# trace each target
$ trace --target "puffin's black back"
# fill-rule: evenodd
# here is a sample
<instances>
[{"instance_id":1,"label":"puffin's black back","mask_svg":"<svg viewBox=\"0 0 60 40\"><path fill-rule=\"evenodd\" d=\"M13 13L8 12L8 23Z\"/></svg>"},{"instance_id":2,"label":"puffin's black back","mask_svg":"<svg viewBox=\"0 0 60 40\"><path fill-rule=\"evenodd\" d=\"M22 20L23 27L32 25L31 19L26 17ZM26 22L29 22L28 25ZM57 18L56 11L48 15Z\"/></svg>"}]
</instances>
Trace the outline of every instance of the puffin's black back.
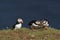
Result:
<instances>
[{"instance_id":1,"label":"puffin's black back","mask_svg":"<svg viewBox=\"0 0 60 40\"><path fill-rule=\"evenodd\" d=\"M19 22L16 22L16 24L19 24Z\"/></svg>"},{"instance_id":2,"label":"puffin's black back","mask_svg":"<svg viewBox=\"0 0 60 40\"><path fill-rule=\"evenodd\" d=\"M28 25L31 26L33 22L34 23L38 20L33 20L29 22Z\"/></svg>"},{"instance_id":3,"label":"puffin's black back","mask_svg":"<svg viewBox=\"0 0 60 40\"><path fill-rule=\"evenodd\" d=\"M19 24L17 21L14 25L13 24L11 29L13 30L14 29L16 24Z\"/></svg>"}]
</instances>

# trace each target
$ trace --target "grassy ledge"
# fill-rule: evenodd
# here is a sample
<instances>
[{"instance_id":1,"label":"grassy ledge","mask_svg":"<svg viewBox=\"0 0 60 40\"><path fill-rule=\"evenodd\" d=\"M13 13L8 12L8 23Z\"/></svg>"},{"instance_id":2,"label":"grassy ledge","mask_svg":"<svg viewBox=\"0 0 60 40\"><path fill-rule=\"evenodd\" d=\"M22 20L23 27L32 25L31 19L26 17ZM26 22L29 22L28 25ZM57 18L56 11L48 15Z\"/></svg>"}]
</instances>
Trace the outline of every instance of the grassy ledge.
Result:
<instances>
[{"instance_id":1,"label":"grassy ledge","mask_svg":"<svg viewBox=\"0 0 60 40\"><path fill-rule=\"evenodd\" d=\"M52 28L48 28L48 30L42 30L40 29L33 31L29 29L25 28L22 28L18 30L9 30L11 29L5 30L0 30L0 40L60 40L60 30L59 30Z\"/></svg>"}]
</instances>

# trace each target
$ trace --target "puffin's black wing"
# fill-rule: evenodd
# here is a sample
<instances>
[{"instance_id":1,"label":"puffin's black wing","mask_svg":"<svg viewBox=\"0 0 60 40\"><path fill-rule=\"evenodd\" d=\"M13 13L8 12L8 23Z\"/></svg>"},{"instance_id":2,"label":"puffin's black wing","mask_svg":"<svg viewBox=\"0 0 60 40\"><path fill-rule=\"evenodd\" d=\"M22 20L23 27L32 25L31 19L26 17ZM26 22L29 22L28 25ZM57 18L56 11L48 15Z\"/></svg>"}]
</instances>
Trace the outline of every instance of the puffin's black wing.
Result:
<instances>
[{"instance_id":1,"label":"puffin's black wing","mask_svg":"<svg viewBox=\"0 0 60 40\"><path fill-rule=\"evenodd\" d=\"M38 20L33 20L29 22L28 25L31 26L33 22L34 23Z\"/></svg>"},{"instance_id":2,"label":"puffin's black wing","mask_svg":"<svg viewBox=\"0 0 60 40\"><path fill-rule=\"evenodd\" d=\"M18 22L18 20L14 25L13 24L11 29L13 30L14 29L16 24L20 24Z\"/></svg>"},{"instance_id":3,"label":"puffin's black wing","mask_svg":"<svg viewBox=\"0 0 60 40\"><path fill-rule=\"evenodd\" d=\"M12 25L11 29L13 30L14 29L16 24Z\"/></svg>"},{"instance_id":4,"label":"puffin's black wing","mask_svg":"<svg viewBox=\"0 0 60 40\"><path fill-rule=\"evenodd\" d=\"M14 29L16 24L20 24L17 22L14 24L13 24L11 29L13 30Z\"/></svg>"}]
</instances>

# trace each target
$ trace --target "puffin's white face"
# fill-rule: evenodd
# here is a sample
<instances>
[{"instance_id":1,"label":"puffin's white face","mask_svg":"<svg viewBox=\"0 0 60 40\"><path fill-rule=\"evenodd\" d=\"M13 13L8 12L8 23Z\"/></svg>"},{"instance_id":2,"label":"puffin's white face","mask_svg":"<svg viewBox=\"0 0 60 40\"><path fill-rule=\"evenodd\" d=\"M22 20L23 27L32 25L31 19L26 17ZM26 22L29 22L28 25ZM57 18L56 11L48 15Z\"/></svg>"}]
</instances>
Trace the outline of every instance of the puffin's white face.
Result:
<instances>
[{"instance_id":1,"label":"puffin's white face","mask_svg":"<svg viewBox=\"0 0 60 40\"><path fill-rule=\"evenodd\" d=\"M48 24L48 21L43 21L43 24Z\"/></svg>"},{"instance_id":2,"label":"puffin's white face","mask_svg":"<svg viewBox=\"0 0 60 40\"><path fill-rule=\"evenodd\" d=\"M48 21L43 21L43 25L45 26L49 26L49 25Z\"/></svg>"},{"instance_id":3,"label":"puffin's white face","mask_svg":"<svg viewBox=\"0 0 60 40\"><path fill-rule=\"evenodd\" d=\"M40 21L37 21L34 23L39 24L40 24Z\"/></svg>"},{"instance_id":4,"label":"puffin's white face","mask_svg":"<svg viewBox=\"0 0 60 40\"><path fill-rule=\"evenodd\" d=\"M19 17L17 21L20 23L23 23L23 20L20 18Z\"/></svg>"}]
</instances>

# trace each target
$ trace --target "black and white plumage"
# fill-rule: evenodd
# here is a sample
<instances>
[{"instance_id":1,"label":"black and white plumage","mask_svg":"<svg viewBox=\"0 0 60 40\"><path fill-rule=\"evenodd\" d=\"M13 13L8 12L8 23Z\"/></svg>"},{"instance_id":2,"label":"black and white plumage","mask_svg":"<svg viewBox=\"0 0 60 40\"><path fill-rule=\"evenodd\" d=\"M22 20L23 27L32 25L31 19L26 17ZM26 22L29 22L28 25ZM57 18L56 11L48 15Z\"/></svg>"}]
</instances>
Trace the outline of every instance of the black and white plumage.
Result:
<instances>
[{"instance_id":1,"label":"black and white plumage","mask_svg":"<svg viewBox=\"0 0 60 40\"><path fill-rule=\"evenodd\" d=\"M30 25L31 29L37 29L38 27L38 29L42 28L46 28L47 27L48 29L49 24L47 19L43 19L45 20L33 20L29 22L29 27Z\"/></svg>"},{"instance_id":2,"label":"black and white plumage","mask_svg":"<svg viewBox=\"0 0 60 40\"><path fill-rule=\"evenodd\" d=\"M46 19L44 19L42 24L45 26L49 26L49 21Z\"/></svg>"},{"instance_id":3,"label":"black and white plumage","mask_svg":"<svg viewBox=\"0 0 60 40\"><path fill-rule=\"evenodd\" d=\"M20 18L18 18L16 23L12 26L12 29L16 29L14 30L19 29L22 27L23 20Z\"/></svg>"},{"instance_id":4,"label":"black and white plumage","mask_svg":"<svg viewBox=\"0 0 60 40\"><path fill-rule=\"evenodd\" d=\"M33 22L34 23L37 24L35 22L38 20L33 20L29 22L28 25L31 26Z\"/></svg>"},{"instance_id":5,"label":"black and white plumage","mask_svg":"<svg viewBox=\"0 0 60 40\"><path fill-rule=\"evenodd\" d=\"M39 25L37 24L40 24L38 20L33 20L29 22L28 25L29 25L31 29L37 28Z\"/></svg>"}]
</instances>

